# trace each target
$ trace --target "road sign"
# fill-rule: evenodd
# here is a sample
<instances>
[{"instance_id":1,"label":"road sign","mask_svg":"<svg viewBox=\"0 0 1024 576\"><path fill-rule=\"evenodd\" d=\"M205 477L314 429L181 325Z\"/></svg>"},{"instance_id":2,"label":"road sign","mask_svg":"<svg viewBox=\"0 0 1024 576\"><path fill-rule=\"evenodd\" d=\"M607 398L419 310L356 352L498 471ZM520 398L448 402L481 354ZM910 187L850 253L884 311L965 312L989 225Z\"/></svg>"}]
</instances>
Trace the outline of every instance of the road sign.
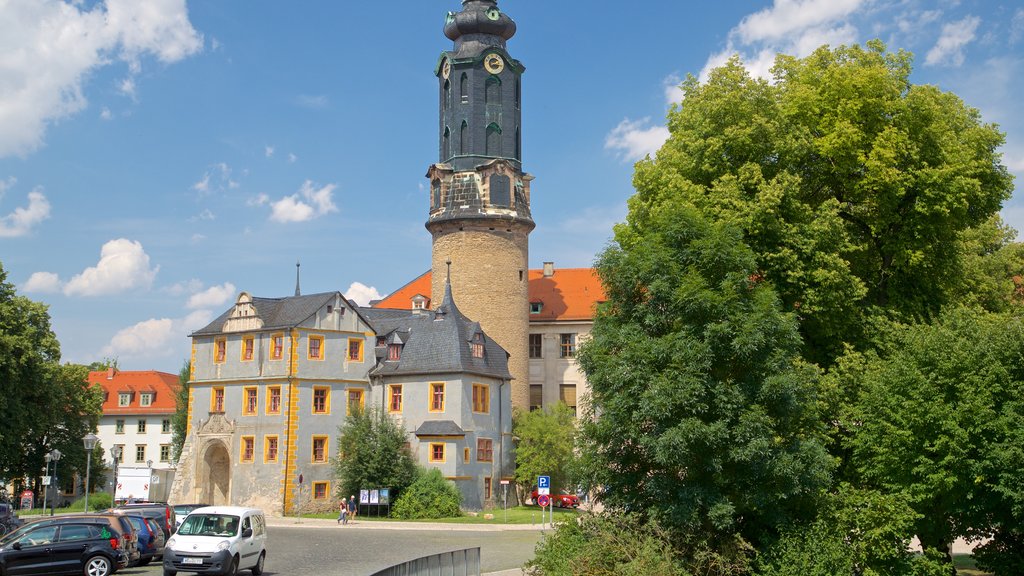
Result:
<instances>
[{"instance_id":1,"label":"road sign","mask_svg":"<svg viewBox=\"0 0 1024 576\"><path fill-rule=\"evenodd\" d=\"M44 486L49 486L51 483L51 476L44 476L43 475L41 484Z\"/></svg>"},{"instance_id":2,"label":"road sign","mask_svg":"<svg viewBox=\"0 0 1024 576\"><path fill-rule=\"evenodd\" d=\"M538 505L543 508L548 506L550 502L550 498L547 494L543 494L538 496Z\"/></svg>"},{"instance_id":3,"label":"road sign","mask_svg":"<svg viewBox=\"0 0 1024 576\"><path fill-rule=\"evenodd\" d=\"M500 480L500 484L506 486L510 484L510 480L504 479L502 480Z\"/></svg>"},{"instance_id":4,"label":"road sign","mask_svg":"<svg viewBox=\"0 0 1024 576\"><path fill-rule=\"evenodd\" d=\"M538 476L537 487L538 485L538 495L546 495L550 494L550 476Z\"/></svg>"}]
</instances>

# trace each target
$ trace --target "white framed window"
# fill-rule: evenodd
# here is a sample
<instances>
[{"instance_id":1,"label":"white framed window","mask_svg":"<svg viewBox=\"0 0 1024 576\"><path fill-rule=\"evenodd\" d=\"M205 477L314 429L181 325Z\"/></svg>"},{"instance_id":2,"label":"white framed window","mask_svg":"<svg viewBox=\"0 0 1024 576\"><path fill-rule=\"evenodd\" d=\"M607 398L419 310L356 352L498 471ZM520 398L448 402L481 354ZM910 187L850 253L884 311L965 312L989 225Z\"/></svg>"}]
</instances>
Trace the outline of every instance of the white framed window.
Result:
<instances>
[{"instance_id":1,"label":"white framed window","mask_svg":"<svg viewBox=\"0 0 1024 576\"><path fill-rule=\"evenodd\" d=\"M153 401L153 393L140 393L140 406L145 407L151 406Z\"/></svg>"},{"instance_id":2,"label":"white framed window","mask_svg":"<svg viewBox=\"0 0 1024 576\"><path fill-rule=\"evenodd\" d=\"M119 393L118 400L118 405L121 407L125 407L130 405L131 401L131 396L132 396L130 392L123 392Z\"/></svg>"}]
</instances>

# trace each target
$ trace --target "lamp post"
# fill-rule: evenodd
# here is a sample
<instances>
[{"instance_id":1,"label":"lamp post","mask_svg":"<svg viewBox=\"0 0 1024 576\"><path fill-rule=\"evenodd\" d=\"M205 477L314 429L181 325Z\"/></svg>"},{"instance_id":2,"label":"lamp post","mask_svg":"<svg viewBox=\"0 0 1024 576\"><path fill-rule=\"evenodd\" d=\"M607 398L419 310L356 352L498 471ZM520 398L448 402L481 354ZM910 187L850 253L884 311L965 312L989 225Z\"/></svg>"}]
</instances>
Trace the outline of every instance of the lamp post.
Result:
<instances>
[{"instance_id":1,"label":"lamp post","mask_svg":"<svg viewBox=\"0 0 1024 576\"><path fill-rule=\"evenodd\" d=\"M85 450L87 451L87 468L85 480L85 500L84 511L88 513L89 486L90 482L91 460L91 455L96 445L98 438L95 434L89 433L82 437Z\"/></svg>"},{"instance_id":2,"label":"lamp post","mask_svg":"<svg viewBox=\"0 0 1024 576\"><path fill-rule=\"evenodd\" d=\"M55 493L55 497L50 502L50 515L54 516L54 504L59 494L58 469L58 463L62 456L62 453L55 448L50 454L52 460L54 464L54 474L51 483L57 485L57 490Z\"/></svg>"},{"instance_id":3,"label":"lamp post","mask_svg":"<svg viewBox=\"0 0 1024 576\"><path fill-rule=\"evenodd\" d=\"M111 453L113 460L112 505L116 505L116 495L118 466L119 460L122 454L122 447L117 445L112 448Z\"/></svg>"},{"instance_id":4,"label":"lamp post","mask_svg":"<svg viewBox=\"0 0 1024 576\"><path fill-rule=\"evenodd\" d=\"M45 467L44 478L48 481L43 487L44 496L43 505L43 513L47 508L47 498L50 486L49 483L49 465L52 459L50 452L47 452L44 456L45 463Z\"/></svg>"}]
</instances>

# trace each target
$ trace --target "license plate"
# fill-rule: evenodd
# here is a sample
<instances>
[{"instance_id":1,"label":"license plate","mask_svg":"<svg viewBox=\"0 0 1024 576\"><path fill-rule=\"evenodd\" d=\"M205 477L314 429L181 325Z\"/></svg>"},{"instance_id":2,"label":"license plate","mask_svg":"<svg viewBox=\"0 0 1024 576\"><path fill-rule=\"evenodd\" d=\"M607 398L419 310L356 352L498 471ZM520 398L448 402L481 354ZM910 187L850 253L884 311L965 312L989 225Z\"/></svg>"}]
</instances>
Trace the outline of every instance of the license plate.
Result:
<instances>
[{"instance_id":1,"label":"license plate","mask_svg":"<svg viewBox=\"0 0 1024 576\"><path fill-rule=\"evenodd\" d=\"M204 562L202 558L192 557L184 557L183 560L183 564L193 564L200 565Z\"/></svg>"}]
</instances>

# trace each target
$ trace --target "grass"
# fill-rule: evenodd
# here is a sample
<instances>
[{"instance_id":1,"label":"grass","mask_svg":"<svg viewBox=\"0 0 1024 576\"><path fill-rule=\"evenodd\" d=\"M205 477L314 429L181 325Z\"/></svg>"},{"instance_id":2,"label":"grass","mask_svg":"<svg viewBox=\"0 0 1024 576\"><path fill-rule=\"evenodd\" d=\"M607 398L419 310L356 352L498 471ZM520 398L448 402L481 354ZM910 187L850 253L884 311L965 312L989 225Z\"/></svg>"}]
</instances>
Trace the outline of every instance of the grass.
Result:
<instances>
[{"instance_id":1,"label":"grass","mask_svg":"<svg viewBox=\"0 0 1024 576\"><path fill-rule=\"evenodd\" d=\"M507 509L507 521L505 510L501 509L496 509L480 512L476 516L466 515L460 517L422 520L404 520L360 514L356 519L357 521L376 522L422 522L479 525L494 524L513 524L524 525L541 523L541 515L540 508L533 506L518 506ZM575 517L578 511L567 509L559 509L555 508L553 517L556 522L567 517ZM302 514L303 518L337 519L337 513ZM493 519L486 519L484 514L493 514ZM547 521L547 513L544 520Z\"/></svg>"},{"instance_id":2,"label":"grass","mask_svg":"<svg viewBox=\"0 0 1024 576\"><path fill-rule=\"evenodd\" d=\"M967 554L956 554L953 556L954 566L956 567L958 575L963 576L990 576L992 574L978 570L972 556Z\"/></svg>"}]
</instances>

